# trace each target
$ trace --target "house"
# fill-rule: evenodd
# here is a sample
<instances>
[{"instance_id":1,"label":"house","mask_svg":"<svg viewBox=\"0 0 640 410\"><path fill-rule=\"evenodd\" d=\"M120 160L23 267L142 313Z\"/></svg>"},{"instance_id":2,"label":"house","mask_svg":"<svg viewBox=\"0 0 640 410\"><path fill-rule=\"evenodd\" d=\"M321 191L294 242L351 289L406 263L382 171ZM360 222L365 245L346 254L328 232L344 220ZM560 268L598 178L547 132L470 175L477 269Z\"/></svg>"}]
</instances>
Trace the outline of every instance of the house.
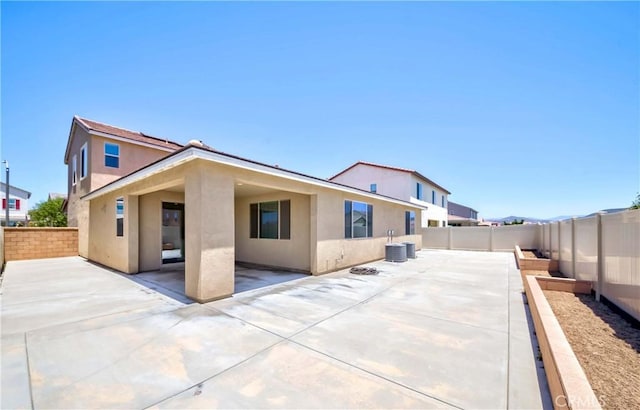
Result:
<instances>
[{"instance_id":1,"label":"house","mask_svg":"<svg viewBox=\"0 0 640 410\"><path fill-rule=\"evenodd\" d=\"M81 236L86 236L86 258L129 274L159 269L165 262L184 261L185 294L200 302L226 297L234 293L235 263L242 262L304 272L317 275L383 258L388 230L394 229L397 241L412 241L420 250L423 237L415 231L423 208L418 204L385 196L218 151L195 141L121 177L99 187L87 186L80 194L76 192L78 228ZM85 138L92 138L91 130L87 130L74 118L75 127L81 130ZM94 163L104 158L91 156ZM69 146L83 146L70 141ZM72 147L67 157L75 152ZM74 138L73 125L70 140Z\"/></svg>"},{"instance_id":2,"label":"house","mask_svg":"<svg viewBox=\"0 0 640 410\"><path fill-rule=\"evenodd\" d=\"M422 212L421 219L421 227L438 227L448 225L447 208L449 191L416 171L408 169L359 161L330 178L328 180L398 199L409 201L425 208Z\"/></svg>"},{"instance_id":3,"label":"house","mask_svg":"<svg viewBox=\"0 0 640 410\"><path fill-rule=\"evenodd\" d=\"M477 226L481 222L478 218L478 213L475 209L450 201L449 200L448 207L448 226Z\"/></svg>"},{"instance_id":4,"label":"house","mask_svg":"<svg viewBox=\"0 0 640 410\"><path fill-rule=\"evenodd\" d=\"M65 194L59 193L50 192L48 195L48 200L50 200L61 199L66 200L67 196Z\"/></svg>"},{"instance_id":5,"label":"house","mask_svg":"<svg viewBox=\"0 0 640 410\"><path fill-rule=\"evenodd\" d=\"M143 133L112 126L95 121L75 116L72 121L64 158L64 162L67 166L68 192L63 208L67 212L68 225L73 227L81 225L79 219L88 217L87 209L81 209L88 204L80 200L81 197L121 177L137 170L181 148L181 144L165 139L150 136ZM80 230L78 239L79 243L79 252L81 256L88 257L88 239L86 230ZM83 223L88 226L89 221L84 219Z\"/></svg>"},{"instance_id":6,"label":"house","mask_svg":"<svg viewBox=\"0 0 640 410\"><path fill-rule=\"evenodd\" d=\"M2 212L0 216L2 222L2 226L5 226L6 220L5 221L7 205L9 209L9 226L24 225L25 227L28 223L28 212L29 206L28 202L32 193L9 184L9 199L6 198L6 184L0 181L0 197L2 200Z\"/></svg>"}]
</instances>

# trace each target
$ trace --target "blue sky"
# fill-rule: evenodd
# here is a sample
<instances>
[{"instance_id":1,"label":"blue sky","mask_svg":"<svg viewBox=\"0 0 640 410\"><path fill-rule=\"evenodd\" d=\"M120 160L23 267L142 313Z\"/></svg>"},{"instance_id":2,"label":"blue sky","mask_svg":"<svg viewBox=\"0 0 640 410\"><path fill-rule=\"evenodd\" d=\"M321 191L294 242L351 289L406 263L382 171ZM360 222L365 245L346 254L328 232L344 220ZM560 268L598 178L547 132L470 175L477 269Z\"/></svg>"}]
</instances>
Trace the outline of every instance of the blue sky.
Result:
<instances>
[{"instance_id":1,"label":"blue sky","mask_svg":"<svg viewBox=\"0 0 640 410\"><path fill-rule=\"evenodd\" d=\"M231 3L209 2L177 3L1 3L1 158L10 160L12 184L33 192L32 205L52 192L67 191L66 168L62 160L73 114L185 143L195 137L219 150L321 177L328 177L359 160L416 169L452 192L450 199L477 209L484 217L580 215L605 208L629 206L640 188L640 3L513 3L390 3Z\"/></svg>"}]
</instances>

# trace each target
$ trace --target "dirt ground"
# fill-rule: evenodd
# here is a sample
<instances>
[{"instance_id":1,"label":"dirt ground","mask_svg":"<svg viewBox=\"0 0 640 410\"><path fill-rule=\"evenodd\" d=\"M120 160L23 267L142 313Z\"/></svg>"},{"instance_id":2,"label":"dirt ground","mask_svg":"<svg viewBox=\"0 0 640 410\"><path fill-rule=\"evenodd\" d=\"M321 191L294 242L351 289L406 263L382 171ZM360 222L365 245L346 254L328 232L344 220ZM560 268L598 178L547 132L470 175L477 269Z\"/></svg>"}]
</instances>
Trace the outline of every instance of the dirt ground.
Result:
<instances>
[{"instance_id":1,"label":"dirt ground","mask_svg":"<svg viewBox=\"0 0 640 410\"><path fill-rule=\"evenodd\" d=\"M605 305L595 301L592 295L575 295L571 293L552 291L543 291L551 306L596 395L605 409L640 409L640 331Z\"/></svg>"}]
</instances>

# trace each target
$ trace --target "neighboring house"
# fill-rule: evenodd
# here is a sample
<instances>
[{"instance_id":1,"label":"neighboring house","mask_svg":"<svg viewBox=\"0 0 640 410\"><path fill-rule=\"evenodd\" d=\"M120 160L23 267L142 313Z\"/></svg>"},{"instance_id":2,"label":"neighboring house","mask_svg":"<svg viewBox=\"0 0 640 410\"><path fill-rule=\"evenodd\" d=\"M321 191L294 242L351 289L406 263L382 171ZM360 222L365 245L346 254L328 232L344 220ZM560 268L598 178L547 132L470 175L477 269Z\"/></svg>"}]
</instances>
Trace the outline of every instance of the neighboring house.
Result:
<instances>
[{"instance_id":1,"label":"neighboring house","mask_svg":"<svg viewBox=\"0 0 640 410\"><path fill-rule=\"evenodd\" d=\"M447 208L449 191L414 170L359 161L328 179L331 181L390 197L411 202L426 208L422 212L421 227L442 227L447 225Z\"/></svg>"},{"instance_id":2,"label":"neighboring house","mask_svg":"<svg viewBox=\"0 0 640 410\"><path fill-rule=\"evenodd\" d=\"M88 209L82 209L87 204L80 201L81 197L117 179L168 155L178 149L182 148L181 144L164 139L154 137L138 132L116 127L75 116L72 121L64 158L64 162L68 167L68 195L63 207L67 214L68 226L79 226L81 218L88 218ZM79 251L80 255L87 257L88 247L86 232L80 231L79 236ZM88 224L88 220L83 221Z\"/></svg>"},{"instance_id":3,"label":"neighboring house","mask_svg":"<svg viewBox=\"0 0 640 410\"><path fill-rule=\"evenodd\" d=\"M415 227L420 225L421 205L384 196L213 150L197 141L191 141L188 145L148 165L97 188L86 187L83 194L75 193L81 214L77 218L80 237L86 235L86 258L126 273L160 269L164 262L185 261L185 294L194 300L205 301L226 297L234 292L235 262L244 262L317 274L321 274L383 258L389 228L396 232L395 240L415 242L417 250L421 248L422 237ZM74 119L74 126L89 135L78 119ZM67 159L75 152L72 148L67 150ZM81 146L70 141L69 146ZM73 125L70 140L74 138Z\"/></svg>"},{"instance_id":4,"label":"neighboring house","mask_svg":"<svg viewBox=\"0 0 640 410\"><path fill-rule=\"evenodd\" d=\"M448 206L448 226L477 226L481 222L478 218L478 213L475 209L459 204L449 201Z\"/></svg>"},{"instance_id":5,"label":"neighboring house","mask_svg":"<svg viewBox=\"0 0 640 410\"><path fill-rule=\"evenodd\" d=\"M67 198L68 197L64 194L60 193L49 193L48 196L48 200L56 199L60 199L66 200Z\"/></svg>"},{"instance_id":6,"label":"neighboring house","mask_svg":"<svg viewBox=\"0 0 640 410\"><path fill-rule=\"evenodd\" d=\"M0 198L2 198L2 212L0 216L2 222L2 226L5 226L5 220L7 205L9 208L9 226L15 226L21 224L25 226L28 224L28 217L29 201L31 193L27 191L11 185L9 187L9 199L6 198L6 184L0 181Z\"/></svg>"}]
</instances>

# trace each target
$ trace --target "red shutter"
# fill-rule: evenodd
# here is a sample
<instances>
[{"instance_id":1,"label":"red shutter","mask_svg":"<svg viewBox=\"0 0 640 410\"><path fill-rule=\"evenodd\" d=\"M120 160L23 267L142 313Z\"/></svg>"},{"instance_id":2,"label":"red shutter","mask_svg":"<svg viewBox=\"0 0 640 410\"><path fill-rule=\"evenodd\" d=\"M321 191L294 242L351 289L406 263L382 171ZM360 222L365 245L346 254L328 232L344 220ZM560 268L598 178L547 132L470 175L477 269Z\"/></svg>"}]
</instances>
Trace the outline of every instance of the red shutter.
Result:
<instances>
[{"instance_id":1,"label":"red shutter","mask_svg":"<svg viewBox=\"0 0 640 410\"><path fill-rule=\"evenodd\" d=\"M16 210L20 210L20 199L16 199L15 201L16 205L15 204Z\"/></svg>"},{"instance_id":2,"label":"red shutter","mask_svg":"<svg viewBox=\"0 0 640 410\"><path fill-rule=\"evenodd\" d=\"M3 198L2 201L2 209L6 209L6 198Z\"/></svg>"}]
</instances>

